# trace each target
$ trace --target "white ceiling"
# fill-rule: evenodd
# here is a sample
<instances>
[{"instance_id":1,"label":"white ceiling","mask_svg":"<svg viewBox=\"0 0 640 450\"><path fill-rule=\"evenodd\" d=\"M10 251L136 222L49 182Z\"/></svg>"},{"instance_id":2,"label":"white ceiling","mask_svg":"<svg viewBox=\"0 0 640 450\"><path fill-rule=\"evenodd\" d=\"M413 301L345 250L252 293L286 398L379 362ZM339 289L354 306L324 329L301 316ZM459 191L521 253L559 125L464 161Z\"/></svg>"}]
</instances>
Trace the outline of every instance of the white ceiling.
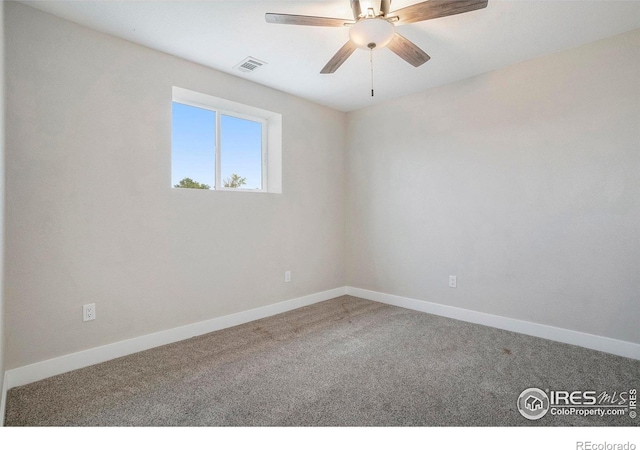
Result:
<instances>
[{"instance_id":1,"label":"white ceiling","mask_svg":"<svg viewBox=\"0 0 640 450\"><path fill-rule=\"evenodd\" d=\"M519 1L490 0L486 9L423 22L398 26L398 31L426 51L433 59L416 69L385 48L374 51L375 98L370 96L369 51L359 49L332 75L319 74L323 66L348 39L348 29L268 24L263 17L266 12L271 12L351 18L349 0L259 1L193 1L23 1L28 5L104 32L344 111L349 111L458 80L625 32L640 27L640 1L557 1L553 0ZM250 74L244 74L232 68L247 56L266 61L267 65ZM421 0L392 0L392 11L416 3Z\"/></svg>"}]
</instances>

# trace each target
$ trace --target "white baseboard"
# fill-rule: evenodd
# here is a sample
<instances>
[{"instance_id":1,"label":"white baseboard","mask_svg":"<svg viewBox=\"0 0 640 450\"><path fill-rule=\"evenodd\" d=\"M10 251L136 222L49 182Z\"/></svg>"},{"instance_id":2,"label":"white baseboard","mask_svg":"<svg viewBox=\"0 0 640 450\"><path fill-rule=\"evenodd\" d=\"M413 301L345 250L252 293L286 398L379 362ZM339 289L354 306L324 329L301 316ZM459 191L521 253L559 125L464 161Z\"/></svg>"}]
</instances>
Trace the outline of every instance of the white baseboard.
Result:
<instances>
[{"instance_id":1,"label":"white baseboard","mask_svg":"<svg viewBox=\"0 0 640 450\"><path fill-rule=\"evenodd\" d=\"M5 377L5 384L7 389L41 380L53 376L159 346L164 345L271 316L344 295L347 288L341 287L270 305L171 329L90 349L13 369L7 371ZM5 398L3 393L3 402Z\"/></svg>"},{"instance_id":2,"label":"white baseboard","mask_svg":"<svg viewBox=\"0 0 640 450\"><path fill-rule=\"evenodd\" d=\"M347 295L432 314L487 326L583 347L633 359L640 360L640 344L549 326L485 313L404 297L351 287L346 287Z\"/></svg>"},{"instance_id":3,"label":"white baseboard","mask_svg":"<svg viewBox=\"0 0 640 450\"><path fill-rule=\"evenodd\" d=\"M149 349L278 314L344 295L348 295L441 316L574 345L630 358L640 360L640 344L519 320L415 299L351 287L342 287L254 309L204 321L98 347L9 370L5 373L0 406L0 421L5 415L6 390L63 373Z\"/></svg>"}]
</instances>

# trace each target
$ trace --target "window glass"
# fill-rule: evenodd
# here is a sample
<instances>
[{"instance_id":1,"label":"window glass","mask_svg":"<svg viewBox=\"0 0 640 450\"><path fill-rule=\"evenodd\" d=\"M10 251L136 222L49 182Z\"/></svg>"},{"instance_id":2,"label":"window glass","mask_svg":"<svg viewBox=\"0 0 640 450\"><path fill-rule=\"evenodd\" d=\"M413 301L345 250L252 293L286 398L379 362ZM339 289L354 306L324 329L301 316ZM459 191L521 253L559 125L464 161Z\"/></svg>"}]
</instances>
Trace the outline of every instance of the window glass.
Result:
<instances>
[{"instance_id":1,"label":"window glass","mask_svg":"<svg viewBox=\"0 0 640 450\"><path fill-rule=\"evenodd\" d=\"M262 189L262 123L227 115L221 114L220 135L220 157L222 184L223 188Z\"/></svg>"},{"instance_id":2,"label":"window glass","mask_svg":"<svg viewBox=\"0 0 640 450\"><path fill-rule=\"evenodd\" d=\"M282 193L282 114L174 86L172 90L172 112L171 187L252 193Z\"/></svg>"},{"instance_id":3,"label":"window glass","mask_svg":"<svg viewBox=\"0 0 640 450\"><path fill-rule=\"evenodd\" d=\"M215 122L217 112L173 102L172 109L172 174L171 185L176 187L199 188L203 189L215 187L215 157L216 129Z\"/></svg>"}]
</instances>

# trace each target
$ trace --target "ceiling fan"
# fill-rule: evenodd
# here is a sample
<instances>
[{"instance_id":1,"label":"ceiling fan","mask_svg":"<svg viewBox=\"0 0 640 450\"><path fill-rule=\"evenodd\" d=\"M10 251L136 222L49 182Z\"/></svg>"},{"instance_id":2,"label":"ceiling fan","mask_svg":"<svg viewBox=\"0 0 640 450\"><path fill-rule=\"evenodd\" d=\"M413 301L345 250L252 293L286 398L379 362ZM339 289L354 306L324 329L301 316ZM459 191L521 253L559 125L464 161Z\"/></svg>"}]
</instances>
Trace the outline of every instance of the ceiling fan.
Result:
<instances>
[{"instance_id":1,"label":"ceiling fan","mask_svg":"<svg viewBox=\"0 0 640 450\"><path fill-rule=\"evenodd\" d=\"M431 57L413 43L396 32L394 26L418 22L477 10L487 7L488 0L429 0L390 12L391 0L350 0L351 8L355 19L345 19L298 15L271 13L264 15L268 23L313 26L336 27L349 26L349 40L329 61L319 73L330 74L335 72L357 48L366 48L370 49L387 47L396 54L409 63L417 67L428 61Z\"/></svg>"}]
</instances>

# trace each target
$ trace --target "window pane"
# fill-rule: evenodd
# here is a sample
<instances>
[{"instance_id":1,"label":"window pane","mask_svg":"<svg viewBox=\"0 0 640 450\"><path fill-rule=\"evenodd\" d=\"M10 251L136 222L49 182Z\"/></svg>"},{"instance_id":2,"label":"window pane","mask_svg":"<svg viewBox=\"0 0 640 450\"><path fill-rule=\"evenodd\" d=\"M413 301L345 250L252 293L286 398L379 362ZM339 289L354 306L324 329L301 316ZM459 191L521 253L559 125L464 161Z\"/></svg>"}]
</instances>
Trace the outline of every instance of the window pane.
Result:
<instances>
[{"instance_id":1,"label":"window pane","mask_svg":"<svg viewBox=\"0 0 640 450\"><path fill-rule=\"evenodd\" d=\"M220 132L221 148L221 168L222 186L227 187L247 189L262 189L262 123L224 115L221 115L221 128Z\"/></svg>"},{"instance_id":2,"label":"window pane","mask_svg":"<svg viewBox=\"0 0 640 450\"><path fill-rule=\"evenodd\" d=\"M206 184L213 190L215 182L215 112L174 102L172 104L172 186L179 184L184 187L203 188ZM191 183L185 180L187 178L196 183Z\"/></svg>"}]
</instances>

